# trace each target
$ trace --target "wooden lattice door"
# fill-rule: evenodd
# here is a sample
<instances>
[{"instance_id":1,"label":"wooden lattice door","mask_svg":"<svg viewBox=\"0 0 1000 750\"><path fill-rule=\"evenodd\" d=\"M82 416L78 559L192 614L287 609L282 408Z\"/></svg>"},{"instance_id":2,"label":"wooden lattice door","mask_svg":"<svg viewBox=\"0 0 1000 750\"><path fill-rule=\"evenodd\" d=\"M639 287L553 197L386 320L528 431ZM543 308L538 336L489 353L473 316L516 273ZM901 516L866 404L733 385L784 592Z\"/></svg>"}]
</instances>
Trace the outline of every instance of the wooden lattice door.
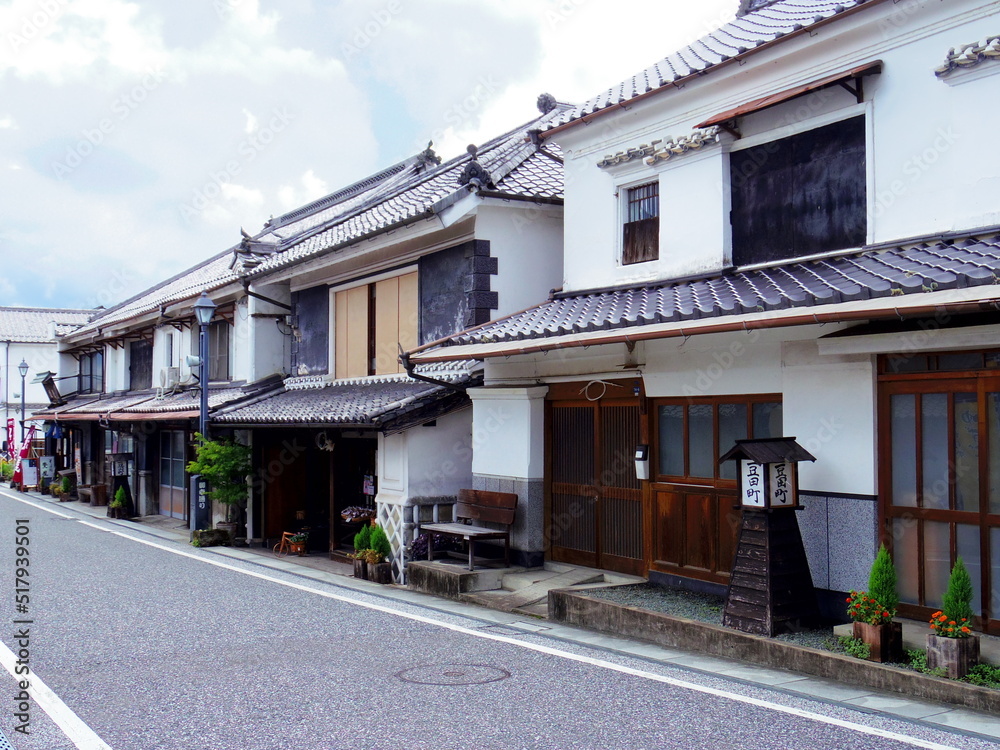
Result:
<instances>
[{"instance_id":1,"label":"wooden lattice door","mask_svg":"<svg viewBox=\"0 0 1000 750\"><path fill-rule=\"evenodd\" d=\"M598 402L578 401L551 402L549 422L549 489L550 509L548 529L551 560L640 575L644 573L642 488L634 469L634 449L640 440L640 415L637 400L609 399Z\"/></svg>"}]
</instances>

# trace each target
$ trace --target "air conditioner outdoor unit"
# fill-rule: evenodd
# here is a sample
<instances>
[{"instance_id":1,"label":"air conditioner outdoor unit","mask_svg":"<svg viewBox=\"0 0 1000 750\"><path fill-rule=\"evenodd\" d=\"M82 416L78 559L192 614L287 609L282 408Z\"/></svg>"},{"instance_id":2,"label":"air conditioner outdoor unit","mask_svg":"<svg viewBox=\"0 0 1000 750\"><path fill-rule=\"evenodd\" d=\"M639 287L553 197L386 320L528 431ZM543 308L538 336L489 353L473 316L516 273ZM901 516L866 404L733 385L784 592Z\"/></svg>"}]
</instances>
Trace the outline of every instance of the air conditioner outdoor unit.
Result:
<instances>
[{"instance_id":1,"label":"air conditioner outdoor unit","mask_svg":"<svg viewBox=\"0 0 1000 750\"><path fill-rule=\"evenodd\" d=\"M161 369L160 378L161 387L165 388L169 388L180 383L180 367L166 367Z\"/></svg>"}]
</instances>

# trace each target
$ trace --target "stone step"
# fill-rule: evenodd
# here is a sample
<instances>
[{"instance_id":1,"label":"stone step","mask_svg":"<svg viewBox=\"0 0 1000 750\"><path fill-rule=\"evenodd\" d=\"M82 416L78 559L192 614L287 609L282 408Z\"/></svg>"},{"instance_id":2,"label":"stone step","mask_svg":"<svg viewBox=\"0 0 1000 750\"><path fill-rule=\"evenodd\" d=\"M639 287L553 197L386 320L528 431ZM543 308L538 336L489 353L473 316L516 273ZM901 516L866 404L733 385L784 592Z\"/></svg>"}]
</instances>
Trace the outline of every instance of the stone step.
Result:
<instances>
[{"instance_id":1,"label":"stone step","mask_svg":"<svg viewBox=\"0 0 1000 750\"><path fill-rule=\"evenodd\" d=\"M533 605L540 604L547 609L547 601L548 591L554 588L563 588L586 583L603 581L604 577L602 572L588 569L572 569L563 573L559 573L515 591L483 591L467 594L463 599L490 607L510 612L521 611L528 613L524 608Z\"/></svg>"}]
</instances>

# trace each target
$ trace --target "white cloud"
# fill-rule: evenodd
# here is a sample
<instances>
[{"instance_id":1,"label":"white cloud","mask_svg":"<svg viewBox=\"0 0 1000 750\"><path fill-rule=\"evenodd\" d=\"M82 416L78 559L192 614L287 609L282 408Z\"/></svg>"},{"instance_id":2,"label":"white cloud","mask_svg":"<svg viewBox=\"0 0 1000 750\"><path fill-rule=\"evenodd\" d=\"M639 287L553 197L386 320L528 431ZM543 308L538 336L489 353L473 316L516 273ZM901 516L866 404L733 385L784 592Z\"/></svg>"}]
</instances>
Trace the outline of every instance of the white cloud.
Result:
<instances>
[{"instance_id":1,"label":"white cloud","mask_svg":"<svg viewBox=\"0 0 1000 750\"><path fill-rule=\"evenodd\" d=\"M298 184L292 184L282 185L278 190L277 195L279 202L279 208L282 213L292 210L329 194L332 190L325 180L317 176L313 170L309 169L301 177Z\"/></svg>"},{"instance_id":2,"label":"white cloud","mask_svg":"<svg viewBox=\"0 0 1000 750\"><path fill-rule=\"evenodd\" d=\"M51 13L41 16L41 0L11 0L0 8L0 165L0 212L0 256L10 270L0 296L27 304L112 304L235 244L241 225L254 232L269 215L288 211L366 175L424 147L432 134L441 155L454 155L535 116L536 95L546 90L562 100L589 98L706 30L705 15L714 23L735 8L736 0L706 0L698 5L678 0L528 0L342 1L338 3L282 2L280 15L254 0L50 0ZM87 152L64 180L53 177L52 164L83 150ZM150 69L163 71L163 81L147 87Z\"/></svg>"}]
</instances>

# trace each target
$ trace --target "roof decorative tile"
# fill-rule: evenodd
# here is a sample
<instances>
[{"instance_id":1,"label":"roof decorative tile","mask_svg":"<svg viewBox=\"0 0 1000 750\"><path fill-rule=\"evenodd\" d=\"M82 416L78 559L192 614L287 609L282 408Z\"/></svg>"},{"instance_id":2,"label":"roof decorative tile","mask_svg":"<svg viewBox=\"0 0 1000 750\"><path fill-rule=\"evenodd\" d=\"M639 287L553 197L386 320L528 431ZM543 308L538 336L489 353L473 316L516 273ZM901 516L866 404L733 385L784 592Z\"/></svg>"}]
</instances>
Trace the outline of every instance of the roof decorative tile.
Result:
<instances>
[{"instance_id":1,"label":"roof decorative tile","mask_svg":"<svg viewBox=\"0 0 1000 750\"><path fill-rule=\"evenodd\" d=\"M647 165L652 166L661 161L666 161L676 156L700 149L704 146L719 143L721 131L719 127L711 127L676 139L668 137L665 141L661 139L654 140L649 144L645 144L606 156L596 164L601 168L607 168L642 158Z\"/></svg>"},{"instance_id":2,"label":"roof decorative tile","mask_svg":"<svg viewBox=\"0 0 1000 750\"><path fill-rule=\"evenodd\" d=\"M950 49L943 65L936 70L935 74L939 77L944 77L957 70L970 68L987 61L1000 61L1000 36L992 36L978 42L974 42Z\"/></svg>"},{"instance_id":3,"label":"roof decorative tile","mask_svg":"<svg viewBox=\"0 0 1000 750\"><path fill-rule=\"evenodd\" d=\"M669 85L689 76L706 72L727 61L788 35L810 27L853 9L873 0L778 0L772 3L755 0L744 5L745 13L686 47L670 54L655 64L582 104L563 113L546 124L544 130L549 130L621 104Z\"/></svg>"},{"instance_id":4,"label":"roof decorative tile","mask_svg":"<svg viewBox=\"0 0 1000 750\"><path fill-rule=\"evenodd\" d=\"M55 337L63 336L87 323L91 317L101 312L100 310L83 310L44 308L0 307L0 340L21 343L37 343L54 342L52 324L54 324Z\"/></svg>"},{"instance_id":5,"label":"roof decorative tile","mask_svg":"<svg viewBox=\"0 0 1000 750\"><path fill-rule=\"evenodd\" d=\"M1000 283L1000 234L913 244L727 273L701 279L646 286L561 294L534 308L456 335L447 341L444 346L497 343L722 316L761 312L800 306L815 306L890 296L899 296Z\"/></svg>"}]
</instances>

